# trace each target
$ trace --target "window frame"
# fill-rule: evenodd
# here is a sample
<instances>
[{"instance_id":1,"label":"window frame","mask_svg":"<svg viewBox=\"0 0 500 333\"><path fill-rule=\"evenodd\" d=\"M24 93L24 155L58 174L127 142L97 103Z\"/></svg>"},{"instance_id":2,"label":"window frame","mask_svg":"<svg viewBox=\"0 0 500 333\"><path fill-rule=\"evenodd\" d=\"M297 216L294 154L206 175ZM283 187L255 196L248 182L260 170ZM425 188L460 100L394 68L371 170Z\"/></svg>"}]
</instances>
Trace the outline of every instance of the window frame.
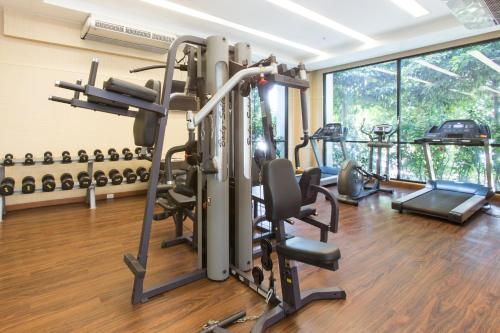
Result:
<instances>
[{"instance_id":1,"label":"window frame","mask_svg":"<svg viewBox=\"0 0 500 333\"><path fill-rule=\"evenodd\" d=\"M289 154L288 153L289 131L289 88L285 86L283 86L284 90L284 114L285 112L284 119L285 126L284 131L285 135L283 140L276 140L276 138L274 138L276 144L283 143L284 145L284 150L285 154L283 158L288 159ZM252 146L254 145L256 141L252 140L251 144Z\"/></svg>"},{"instance_id":2,"label":"window frame","mask_svg":"<svg viewBox=\"0 0 500 333\"><path fill-rule=\"evenodd\" d=\"M439 48L435 50L412 54L407 56L397 57L390 57L383 60L364 63L360 65L347 66L346 68L324 72L322 78L322 82L323 86L322 90L323 94L323 126L326 125L327 114L326 85L327 75L338 73L345 71L396 61L397 70L397 74L396 78L397 82L396 91L397 96L396 107L396 119L401 120L401 90L402 86L401 77L401 66L402 60L405 60L448 51L467 47L500 41L500 37L496 37L479 41L461 44L455 46ZM397 141L394 142L396 147L397 174L396 178L390 178L391 180L395 180L403 182L412 183L425 184L425 181L402 179L401 176L401 146L404 145L411 144L416 145L413 142L401 141L401 132L399 128L396 134ZM346 143L352 143L356 144L367 143L367 140L346 140ZM326 145L323 145L322 154L324 162L326 160ZM491 144L492 151L496 148L500 147L500 142ZM500 188L496 189L496 193L500 193Z\"/></svg>"}]
</instances>

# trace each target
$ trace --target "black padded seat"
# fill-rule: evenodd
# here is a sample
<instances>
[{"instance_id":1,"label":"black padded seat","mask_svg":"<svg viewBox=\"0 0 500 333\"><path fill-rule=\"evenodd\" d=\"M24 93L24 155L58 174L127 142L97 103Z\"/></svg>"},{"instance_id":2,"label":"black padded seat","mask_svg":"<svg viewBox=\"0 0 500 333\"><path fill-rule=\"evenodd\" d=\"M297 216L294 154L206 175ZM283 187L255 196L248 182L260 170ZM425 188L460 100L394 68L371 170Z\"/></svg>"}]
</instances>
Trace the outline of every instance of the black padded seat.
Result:
<instances>
[{"instance_id":1,"label":"black padded seat","mask_svg":"<svg viewBox=\"0 0 500 333\"><path fill-rule=\"evenodd\" d=\"M155 102L157 99L158 93L156 90L146 87L115 78L109 78L103 85L104 89L110 91L118 93L123 94L149 102Z\"/></svg>"},{"instance_id":2,"label":"black padded seat","mask_svg":"<svg viewBox=\"0 0 500 333\"><path fill-rule=\"evenodd\" d=\"M292 260L294 260L315 266L325 267L326 266L336 265L337 261L341 258L340 250L335 244L319 242L318 241L300 237L292 237L294 238L287 239L277 244L276 249L278 254Z\"/></svg>"},{"instance_id":3,"label":"black padded seat","mask_svg":"<svg viewBox=\"0 0 500 333\"><path fill-rule=\"evenodd\" d=\"M316 209L314 205L312 204L310 205L302 206L300 207L300 211L296 218L301 219L302 219L309 216L317 214L316 213Z\"/></svg>"},{"instance_id":4,"label":"black padded seat","mask_svg":"<svg viewBox=\"0 0 500 333\"><path fill-rule=\"evenodd\" d=\"M181 206L187 205L191 205L196 203L196 197L194 196L186 196L182 194L180 194L172 190L171 190L169 191L168 192L169 196L175 201L175 203Z\"/></svg>"}]
</instances>

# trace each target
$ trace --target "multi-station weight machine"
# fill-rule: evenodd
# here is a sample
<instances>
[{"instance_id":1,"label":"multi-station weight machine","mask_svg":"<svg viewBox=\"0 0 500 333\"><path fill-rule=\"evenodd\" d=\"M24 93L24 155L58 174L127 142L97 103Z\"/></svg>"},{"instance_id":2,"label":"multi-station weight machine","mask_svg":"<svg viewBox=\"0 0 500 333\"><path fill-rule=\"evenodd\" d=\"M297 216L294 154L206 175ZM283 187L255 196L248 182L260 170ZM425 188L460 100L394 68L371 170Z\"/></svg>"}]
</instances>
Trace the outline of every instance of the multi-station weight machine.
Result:
<instances>
[{"instance_id":1,"label":"multi-station weight machine","mask_svg":"<svg viewBox=\"0 0 500 333\"><path fill-rule=\"evenodd\" d=\"M251 201L251 113L249 99L251 89L271 83L280 84L301 90L301 97L305 98L309 86L303 66L292 69L277 64L273 56L251 65L251 47L246 43L238 43L231 47L225 37L211 36L206 39L190 36L178 37L171 45L165 66L154 66L150 68L165 68L163 87L159 81L149 80L145 87L113 78L104 82L102 89L95 86L98 62L93 60L87 85L57 81L56 86L74 91L73 98L50 97L51 100L82 108L135 118L134 125L135 144L146 149L154 146L151 170L138 254L125 254L124 260L134 276L132 304L148 301L152 297L204 278L216 281L222 281L233 275L266 298L272 308L260 316L252 331L260 332L314 300L345 298L345 292L337 288L305 292L301 297L296 267L287 261L295 260L331 270L337 270L340 252L332 243L296 238L293 245L282 239L278 256L283 299L279 300L274 287L272 272L268 286L264 286L262 276L248 273L253 269L253 231ZM166 183L158 183L168 114L171 109L186 111L187 145L196 144L200 159L196 166L198 181L196 200L197 267L193 271L147 289L143 287L147 271L149 244L156 200L159 193L176 189L171 162L165 161ZM272 270L271 247L266 247L263 251L263 265ZM179 48L183 43L187 65L177 65L176 58ZM172 80L175 69L187 71L187 80L183 82ZM281 235L284 231L283 221L273 221L273 230ZM267 200L265 208L276 209L277 202ZM333 218L336 224L329 229L336 233L338 220ZM297 182L293 181L292 190L298 190ZM307 103L302 99L303 113ZM86 100L80 98L80 94L85 94Z\"/></svg>"}]
</instances>

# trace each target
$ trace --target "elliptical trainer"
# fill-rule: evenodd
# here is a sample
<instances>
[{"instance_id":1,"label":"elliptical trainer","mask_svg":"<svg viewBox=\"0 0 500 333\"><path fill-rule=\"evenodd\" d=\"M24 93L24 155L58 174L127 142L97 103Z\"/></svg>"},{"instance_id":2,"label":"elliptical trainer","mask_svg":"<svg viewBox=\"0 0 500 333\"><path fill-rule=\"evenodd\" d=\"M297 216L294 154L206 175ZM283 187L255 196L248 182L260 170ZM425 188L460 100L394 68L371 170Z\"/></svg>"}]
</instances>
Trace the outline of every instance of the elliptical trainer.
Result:
<instances>
[{"instance_id":1,"label":"elliptical trainer","mask_svg":"<svg viewBox=\"0 0 500 333\"><path fill-rule=\"evenodd\" d=\"M369 154L368 171L359 166L355 160L346 160L342 163L337 185L339 194L337 198L341 202L357 206L359 201L363 198L375 193L380 192L393 194L393 190L385 189L380 188L380 182L388 180L389 168L389 153L394 144L391 140L391 136L397 132L399 125L395 127L389 124L380 124L373 126L370 131L364 130L364 120L360 130L364 134L368 136L370 141L366 144L370 148ZM386 150L386 161L385 172L382 176L381 171L382 148ZM374 149L377 149L376 173L372 171ZM373 181L372 185L369 184Z\"/></svg>"}]
</instances>

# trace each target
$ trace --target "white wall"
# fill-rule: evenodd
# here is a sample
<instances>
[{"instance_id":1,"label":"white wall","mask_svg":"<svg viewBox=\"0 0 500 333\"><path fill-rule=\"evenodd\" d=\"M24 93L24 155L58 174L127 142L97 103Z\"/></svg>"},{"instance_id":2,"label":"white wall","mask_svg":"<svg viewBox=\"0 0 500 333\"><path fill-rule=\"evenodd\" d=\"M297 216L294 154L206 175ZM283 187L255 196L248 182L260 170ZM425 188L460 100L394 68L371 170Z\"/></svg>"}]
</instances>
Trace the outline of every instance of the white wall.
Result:
<instances>
[{"instance_id":1,"label":"white wall","mask_svg":"<svg viewBox=\"0 0 500 333\"><path fill-rule=\"evenodd\" d=\"M71 97L73 92L54 87L55 80L61 80L73 82L81 78L86 83L91 60L96 57L100 59L98 86L109 77L113 76L142 85L151 78L163 81L164 70L158 70L134 74L127 73L132 68L165 62L165 56L80 39L80 26L61 21L57 21L8 8L4 8L0 16L0 160L7 153L12 153L18 158L22 158L28 151L39 157L48 149L58 155L65 150L69 150L74 156L79 149L86 149L90 154L96 147L106 152L110 146L120 150L124 147L135 148L132 129L133 118L121 117L89 110L72 108L68 105L49 101L47 96L52 95L64 97ZM7 168L6 175L15 177L19 186L23 175L31 175L40 178L43 173L52 173L56 176L67 171L75 173L84 169L81 165L74 163L70 166L43 166ZM172 111L169 117L165 145L165 149L185 142L187 138L184 113ZM7 199L8 205L26 202L51 200L83 195L83 191L69 191L62 193L40 194L12 196ZM98 165L105 171L113 167L121 170L129 166L147 165L145 161L136 162L117 162ZM102 192L110 191L117 192L145 188L145 183L131 186L110 187L98 190ZM183 75L177 75L175 79L183 79Z\"/></svg>"}]
</instances>

